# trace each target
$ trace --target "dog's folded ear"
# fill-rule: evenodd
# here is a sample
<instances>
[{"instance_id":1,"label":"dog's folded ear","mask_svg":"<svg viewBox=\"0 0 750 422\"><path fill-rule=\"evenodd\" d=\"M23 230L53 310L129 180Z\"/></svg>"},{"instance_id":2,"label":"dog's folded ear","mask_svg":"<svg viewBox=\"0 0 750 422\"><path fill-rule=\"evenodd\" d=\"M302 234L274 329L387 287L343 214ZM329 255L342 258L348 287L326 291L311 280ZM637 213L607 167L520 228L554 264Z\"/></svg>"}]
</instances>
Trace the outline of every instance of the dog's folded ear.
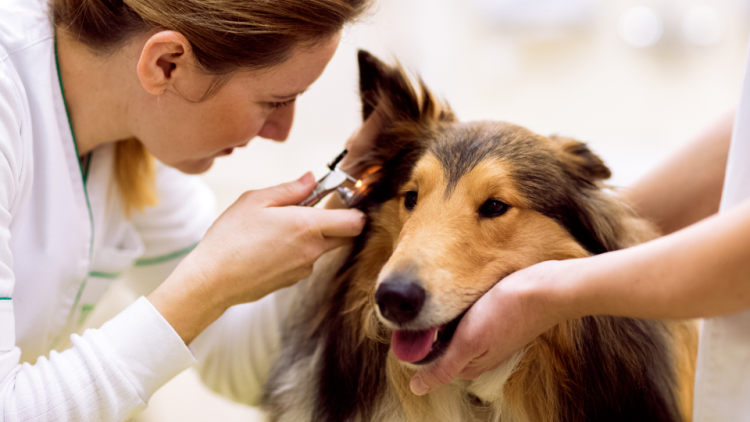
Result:
<instances>
[{"instance_id":1,"label":"dog's folded ear","mask_svg":"<svg viewBox=\"0 0 750 422\"><path fill-rule=\"evenodd\" d=\"M561 161L567 170L579 178L592 182L602 181L611 177L611 171L604 163L602 159L592 152L585 143L570 138L557 136L550 136L549 138Z\"/></svg>"}]
</instances>

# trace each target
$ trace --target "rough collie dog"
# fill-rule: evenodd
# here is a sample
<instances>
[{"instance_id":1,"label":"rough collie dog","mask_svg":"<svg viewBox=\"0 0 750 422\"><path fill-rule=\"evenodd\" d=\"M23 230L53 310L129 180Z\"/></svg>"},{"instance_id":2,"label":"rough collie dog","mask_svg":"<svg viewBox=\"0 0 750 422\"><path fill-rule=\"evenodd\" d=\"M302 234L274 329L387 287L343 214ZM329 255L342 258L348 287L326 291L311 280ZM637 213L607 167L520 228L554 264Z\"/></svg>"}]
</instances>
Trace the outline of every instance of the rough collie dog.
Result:
<instances>
[{"instance_id":1,"label":"rough collie dog","mask_svg":"<svg viewBox=\"0 0 750 422\"><path fill-rule=\"evenodd\" d=\"M624 248L655 237L654 230L601 184L611 172L583 143L568 138L540 136L519 126L497 122L460 123L446 104L437 100L420 80L412 84L400 68L386 65L365 51L359 53L360 85L364 119L377 110L384 123L375 149L362 165L369 170L364 194L356 206L368 214L368 226L349 248L336 250L319 261L312 276L299 285L301 299L283 335L281 356L273 366L263 404L270 421L530 421L629 421L690 421L697 334L692 324L599 316L565 322L549 330L500 367L473 380L459 380L419 398L409 391L409 381L416 368L436 362L443 355L462 316L484 293L510 273L543 261L576 258Z\"/></svg>"}]
</instances>

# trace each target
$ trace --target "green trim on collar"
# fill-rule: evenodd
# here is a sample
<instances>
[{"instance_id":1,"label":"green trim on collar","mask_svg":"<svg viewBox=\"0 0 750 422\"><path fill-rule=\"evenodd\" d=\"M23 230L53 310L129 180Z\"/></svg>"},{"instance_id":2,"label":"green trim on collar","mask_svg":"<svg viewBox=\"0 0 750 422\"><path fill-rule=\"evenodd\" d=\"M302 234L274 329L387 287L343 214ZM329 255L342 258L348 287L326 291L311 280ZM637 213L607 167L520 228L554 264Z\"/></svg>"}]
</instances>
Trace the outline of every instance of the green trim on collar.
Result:
<instances>
[{"instance_id":1,"label":"green trim on collar","mask_svg":"<svg viewBox=\"0 0 750 422\"><path fill-rule=\"evenodd\" d=\"M136 267L152 265L158 264L175 259L183 257L190 253L194 249L197 247L198 243L197 243L188 247L165 255L150 258L146 258L138 259L135 263Z\"/></svg>"},{"instance_id":2,"label":"green trim on collar","mask_svg":"<svg viewBox=\"0 0 750 422\"><path fill-rule=\"evenodd\" d=\"M93 277L111 279L116 279L120 277L121 273L120 272L114 273L110 272L91 271L88 275L89 277Z\"/></svg>"},{"instance_id":3,"label":"green trim on collar","mask_svg":"<svg viewBox=\"0 0 750 422\"><path fill-rule=\"evenodd\" d=\"M79 164L81 165L82 169L82 178L85 186L87 182L90 167L92 159L92 152L89 152L85 157L83 161L83 163L80 157L79 158Z\"/></svg>"},{"instance_id":4,"label":"green trim on collar","mask_svg":"<svg viewBox=\"0 0 750 422\"><path fill-rule=\"evenodd\" d=\"M83 167L80 157L75 136L70 118L70 114L68 109L60 70L57 43L56 25L53 22L53 31L55 31L54 40L54 50L55 62L59 85L62 97L71 136L72 137L83 185L83 189L89 216L91 231L89 255L89 266L92 260L94 245L94 228L93 213L88 195L87 186L88 165L91 160L91 156L88 157L86 170ZM73 304L69 312L67 320L70 321L74 314L86 285L88 281L84 278L80 286Z\"/></svg>"},{"instance_id":5,"label":"green trim on collar","mask_svg":"<svg viewBox=\"0 0 750 422\"><path fill-rule=\"evenodd\" d=\"M12 298L10 297L0 297L0 300L12 300Z\"/></svg>"}]
</instances>

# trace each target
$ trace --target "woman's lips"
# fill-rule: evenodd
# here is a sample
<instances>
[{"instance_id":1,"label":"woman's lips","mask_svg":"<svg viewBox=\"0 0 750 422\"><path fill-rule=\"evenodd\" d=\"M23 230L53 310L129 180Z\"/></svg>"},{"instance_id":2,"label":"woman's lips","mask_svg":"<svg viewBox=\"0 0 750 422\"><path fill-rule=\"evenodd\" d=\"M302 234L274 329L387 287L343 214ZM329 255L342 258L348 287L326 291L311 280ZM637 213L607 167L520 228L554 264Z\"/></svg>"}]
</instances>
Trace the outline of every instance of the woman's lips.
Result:
<instances>
[{"instance_id":1,"label":"woman's lips","mask_svg":"<svg viewBox=\"0 0 750 422\"><path fill-rule=\"evenodd\" d=\"M244 142L244 143L233 146L234 147L227 148L221 151L216 155L221 156L233 154L232 153L235 148L242 148L247 146L249 142L249 141Z\"/></svg>"}]
</instances>

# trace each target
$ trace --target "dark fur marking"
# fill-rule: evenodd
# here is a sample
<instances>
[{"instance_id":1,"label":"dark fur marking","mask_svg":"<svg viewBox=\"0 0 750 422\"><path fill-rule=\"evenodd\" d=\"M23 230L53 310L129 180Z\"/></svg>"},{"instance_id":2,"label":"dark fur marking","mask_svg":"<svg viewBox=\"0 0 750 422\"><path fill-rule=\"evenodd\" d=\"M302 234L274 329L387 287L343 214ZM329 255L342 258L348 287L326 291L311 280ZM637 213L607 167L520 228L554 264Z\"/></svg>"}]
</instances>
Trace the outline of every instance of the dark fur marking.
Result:
<instances>
[{"instance_id":1,"label":"dark fur marking","mask_svg":"<svg viewBox=\"0 0 750 422\"><path fill-rule=\"evenodd\" d=\"M587 317L582 320L583 325L577 353L563 352L558 356L564 363L571 377L568 384L561 389L561 421L570 422L677 422L681 420L674 391L676 376L669 353L670 348L668 332L664 322L612 317Z\"/></svg>"},{"instance_id":2,"label":"dark fur marking","mask_svg":"<svg viewBox=\"0 0 750 422\"><path fill-rule=\"evenodd\" d=\"M436 142L431 146L430 150L442 164L444 174L448 182L445 191L445 197L447 200L455 188L459 180L466 174L470 172L483 160L496 149L500 139L478 139L471 133L466 133L461 136Z\"/></svg>"},{"instance_id":3,"label":"dark fur marking","mask_svg":"<svg viewBox=\"0 0 750 422\"><path fill-rule=\"evenodd\" d=\"M372 411L383 392L383 388L386 384L385 361L390 345L367 341L360 343L358 338L353 338L356 332L352 327L347 327L345 318L340 317L344 311L345 299L350 283L343 283L342 288L336 292L334 303L321 326L327 332L323 333L324 349L319 375L319 393L316 398L315 414L312 420L339 422L349 421L358 414L365 420L370 420Z\"/></svg>"},{"instance_id":4,"label":"dark fur marking","mask_svg":"<svg viewBox=\"0 0 750 422\"><path fill-rule=\"evenodd\" d=\"M381 100L378 96L382 93L387 93L394 106L396 106L395 111L417 120L420 114L420 105L415 97L414 92L409 82L402 77L399 70L386 65L366 51L360 50L358 54L358 58L360 73L360 97L362 101L362 110L363 120L367 119Z\"/></svg>"}]
</instances>

